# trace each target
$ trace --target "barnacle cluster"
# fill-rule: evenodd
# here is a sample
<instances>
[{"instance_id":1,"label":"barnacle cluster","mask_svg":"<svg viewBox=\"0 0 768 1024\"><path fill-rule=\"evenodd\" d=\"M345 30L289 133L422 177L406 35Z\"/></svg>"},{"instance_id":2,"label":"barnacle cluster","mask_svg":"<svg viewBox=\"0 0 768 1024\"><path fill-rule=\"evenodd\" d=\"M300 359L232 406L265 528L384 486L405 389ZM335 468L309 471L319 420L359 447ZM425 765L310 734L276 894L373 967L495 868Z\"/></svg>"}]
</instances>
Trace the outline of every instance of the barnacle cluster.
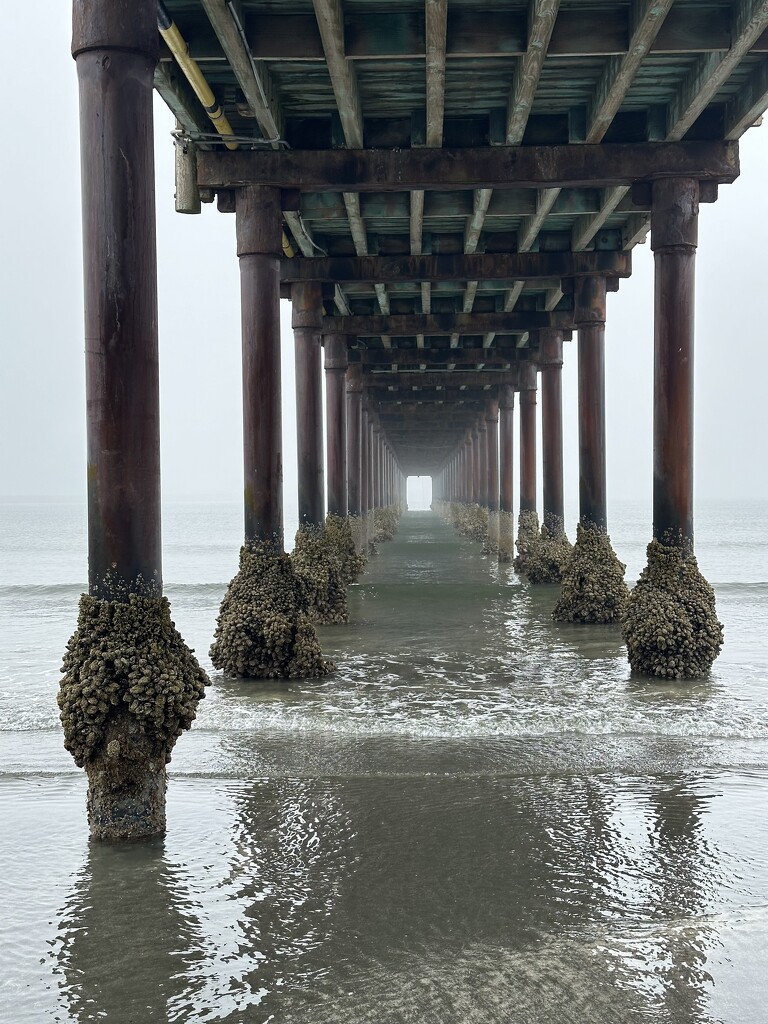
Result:
<instances>
[{"instance_id":1,"label":"barnacle cluster","mask_svg":"<svg viewBox=\"0 0 768 1024\"><path fill-rule=\"evenodd\" d=\"M524 572L529 582L533 584L556 584L561 583L565 569L572 555L573 547L562 530L553 535L547 525L543 525L538 536L530 541L527 550Z\"/></svg>"},{"instance_id":2,"label":"barnacle cluster","mask_svg":"<svg viewBox=\"0 0 768 1024\"><path fill-rule=\"evenodd\" d=\"M397 504L374 509L374 543L379 543L391 540L393 539L398 529L400 517L400 509Z\"/></svg>"},{"instance_id":3,"label":"barnacle cluster","mask_svg":"<svg viewBox=\"0 0 768 1024\"><path fill-rule=\"evenodd\" d=\"M476 503L468 504L457 502L450 506L450 515L451 521L458 532L462 535L472 540L484 542L488 529L488 509Z\"/></svg>"},{"instance_id":4,"label":"barnacle cluster","mask_svg":"<svg viewBox=\"0 0 768 1024\"><path fill-rule=\"evenodd\" d=\"M499 548L499 511L489 511L487 531L483 541L482 555L497 556Z\"/></svg>"},{"instance_id":5,"label":"barnacle cluster","mask_svg":"<svg viewBox=\"0 0 768 1024\"><path fill-rule=\"evenodd\" d=\"M342 578L347 585L354 583L364 570L367 560L365 556L359 553L353 530L353 522L356 533L360 520L356 517L344 517L331 514L326 517L324 536L327 548L334 553L341 566Z\"/></svg>"},{"instance_id":6,"label":"barnacle cluster","mask_svg":"<svg viewBox=\"0 0 768 1024\"><path fill-rule=\"evenodd\" d=\"M532 555L533 548L538 544L540 537L539 519L536 510L520 510L518 518L518 531L516 543L517 553L513 563L516 572L528 576L528 565Z\"/></svg>"},{"instance_id":7,"label":"barnacle cluster","mask_svg":"<svg viewBox=\"0 0 768 1024\"><path fill-rule=\"evenodd\" d=\"M716 615L714 591L699 570L695 556L684 546L652 540L647 549L648 562L629 597L622 625L622 636L626 645L632 670L646 675L667 678L696 678L706 675L719 652L723 642L723 628Z\"/></svg>"},{"instance_id":8,"label":"barnacle cluster","mask_svg":"<svg viewBox=\"0 0 768 1024\"><path fill-rule=\"evenodd\" d=\"M337 624L348 622L348 614L346 588L347 582L345 568L339 553L322 526L311 524L302 524L297 531L293 550L290 557L295 573L304 586L308 602L308 611L313 621L320 624Z\"/></svg>"},{"instance_id":9,"label":"barnacle cluster","mask_svg":"<svg viewBox=\"0 0 768 1024\"><path fill-rule=\"evenodd\" d=\"M563 572L561 595L552 614L555 621L587 623L611 623L620 621L626 605L628 589L624 580L625 564L619 561L612 547L607 533L592 523L581 522L577 527L577 538L570 558Z\"/></svg>"},{"instance_id":10,"label":"barnacle cluster","mask_svg":"<svg viewBox=\"0 0 768 1024\"><path fill-rule=\"evenodd\" d=\"M360 516L352 515L348 517L348 521L355 550L361 559L363 564L359 572L362 572L367 560L366 556L367 548L367 516Z\"/></svg>"},{"instance_id":11,"label":"barnacle cluster","mask_svg":"<svg viewBox=\"0 0 768 1024\"><path fill-rule=\"evenodd\" d=\"M321 677L333 671L333 663L323 659L315 629L309 615L309 604L305 583L298 577L291 560L276 543L250 542L241 549L239 570L231 582L222 602L210 654L214 666L229 675L252 678L284 678Z\"/></svg>"},{"instance_id":12,"label":"barnacle cluster","mask_svg":"<svg viewBox=\"0 0 768 1024\"><path fill-rule=\"evenodd\" d=\"M110 722L127 712L146 741L150 754L164 765L170 760L172 748L179 735L192 724L208 678L172 623L168 599L130 594L127 601L106 601L87 595L80 598L77 628L69 641L64 655L58 700L64 732L65 745L81 768L103 751Z\"/></svg>"},{"instance_id":13,"label":"barnacle cluster","mask_svg":"<svg viewBox=\"0 0 768 1024\"><path fill-rule=\"evenodd\" d=\"M500 563L507 563L512 562L514 555L514 517L513 513L502 511L499 514L498 550L498 559Z\"/></svg>"}]
</instances>

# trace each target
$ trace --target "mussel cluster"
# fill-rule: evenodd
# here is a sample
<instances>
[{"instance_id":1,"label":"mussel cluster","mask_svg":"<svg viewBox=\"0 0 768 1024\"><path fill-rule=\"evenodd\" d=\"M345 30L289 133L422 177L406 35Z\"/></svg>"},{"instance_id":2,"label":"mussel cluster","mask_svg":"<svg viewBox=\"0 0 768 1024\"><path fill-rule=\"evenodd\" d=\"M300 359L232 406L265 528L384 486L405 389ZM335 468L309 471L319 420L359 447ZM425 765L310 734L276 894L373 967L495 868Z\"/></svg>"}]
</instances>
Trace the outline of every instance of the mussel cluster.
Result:
<instances>
[{"instance_id":1,"label":"mussel cluster","mask_svg":"<svg viewBox=\"0 0 768 1024\"><path fill-rule=\"evenodd\" d=\"M168 599L131 594L126 601L107 601L83 594L80 599L77 629L67 644L62 667L63 676L57 698L64 730L65 745L81 768L105 752L105 746L112 745L109 756L115 758L120 751L120 738L110 735L110 726L119 720L123 724L117 732L131 731L134 744L140 735L149 755L166 765L177 737L191 725L208 679L172 622Z\"/></svg>"},{"instance_id":2,"label":"mussel cluster","mask_svg":"<svg viewBox=\"0 0 768 1024\"><path fill-rule=\"evenodd\" d=\"M295 678L324 676L333 671L333 664L323 658L315 629L309 615L309 602L305 584L298 576L290 559L276 543L252 542L241 548L239 571L231 582L222 602L210 654L214 666L229 675L252 678Z\"/></svg>"},{"instance_id":3,"label":"mussel cluster","mask_svg":"<svg viewBox=\"0 0 768 1024\"><path fill-rule=\"evenodd\" d=\"M648 562L630 595L622 625L622 632L632 671L663 678L696 678L706 675L719 652L723 642L723 628L716 615L714 591L699 570L695 556L682 545L666 545L655 539L647 547Z\"/></svg>"},{"instance_id":4,"label":"mussel cluster","mask_svg":"<svg viewBox=\"0 0 768 1024\"><path fill-rule=\"evenodd\" d=\"M609 537L605 531L590 523L580 523L577 527L577 539L563 574L561 595L552 614L555 621L587 623L610 623L620 621L625 609L629 592L624 579L625 564L619 561L611 545Z\"/></svg>"},{"instance_id":5,"label":"mussel cluster","mask_svg":"<svg viewBox=\"0 0 768 1024\"><path fill-rule=\"evenodd\" d=\"M296 574L304 587L308 602L308 612L314 622L320 624L340 624L348 621L348 612L346 587L347 583L346 570L335 544L330 539L321 525L303 524L298 529L290 559Z\"/></svg>"}]
</instances>

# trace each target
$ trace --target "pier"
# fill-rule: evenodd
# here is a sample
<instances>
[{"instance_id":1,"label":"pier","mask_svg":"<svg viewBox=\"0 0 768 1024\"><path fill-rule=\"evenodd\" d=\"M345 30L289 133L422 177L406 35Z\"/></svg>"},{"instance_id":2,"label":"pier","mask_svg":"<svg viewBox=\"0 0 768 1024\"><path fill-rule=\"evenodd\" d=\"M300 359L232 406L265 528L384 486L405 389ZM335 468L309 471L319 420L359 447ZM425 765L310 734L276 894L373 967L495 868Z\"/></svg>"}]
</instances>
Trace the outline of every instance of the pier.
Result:
<instances>
[{"instance_id":1,"label":"pier","mask_svg":"<svg viewBox=\"0 0 768 1024\"><path fill-rule=\"evenodd\" d=\"M694 288L699 211L739 174L738 139L768 107L768 4L758 2L605 4L599 15L567 0L506 1L483 10L457 0L398 3L292 0L286 4L75 0L73 42L81 99L88 432L89 589L67 651L60 700L67 747L89 774L89 822L94 838L129 838L160 833L165 829L165 772L176 739L192 722L207 679L174 627L162 589L156 260L152 179L152 92L157 90L176 116L177 210L192 215L208 202L236 221L233 273L240 273L243 369L244 530L239 570L223 597L211 658L225 674L253 679L323 678L334 672L315 627L349 622L348 588L398 529L408 476L432 476L435 513L480 544L476 557L513 565L531 585L562 585L548 616L562 623L616 628L637 676L684 680L706 676L724 641L712 590L695 563L693 516ZM631 592L610 541L606 475L605 346L611 344L610 297L631 274L633 248L648 238L655 260L654 354L653 529L646 568ZM283 518L279 299L292 303L296 363L299 532L292 556L286 555ZM579 430L579 521L576 538L564 536L562 431ZM560 371L567 358L578 359L578 424L563 423ZM512 418L520 416L520 452L512 452ZM322 448L322 390L326 389L327 445ZM544 485L543 508L536 507L539 473ZM537 439L536 404L542 407L542 437Z\"/></svg>"}]
</instances>

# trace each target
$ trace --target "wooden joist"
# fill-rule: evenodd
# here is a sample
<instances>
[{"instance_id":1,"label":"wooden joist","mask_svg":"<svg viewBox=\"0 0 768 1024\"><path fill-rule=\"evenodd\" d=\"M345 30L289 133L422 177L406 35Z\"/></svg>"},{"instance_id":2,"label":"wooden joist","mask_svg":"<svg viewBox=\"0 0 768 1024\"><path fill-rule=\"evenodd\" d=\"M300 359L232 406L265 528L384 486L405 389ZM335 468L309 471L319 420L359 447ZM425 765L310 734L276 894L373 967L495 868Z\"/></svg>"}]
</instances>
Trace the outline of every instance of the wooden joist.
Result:
<instances>
[{"instance_id":1,"label":"wooden joist","mask_svg":"<svg viewBox=\"0 0 768 1024\"><path fill-rule=\"evenodd\" d=\"M476 9L449 9L446 30L446 51L448 58L521 58L528 48L528 11L493 10L490 5L478 16ZM425 14L401 9L375 13L351 9L345 12L344 27L347 60L423 59L425 51ZM601 10L561 10L553 29L549 44L549 55L561 57L608 57L628 54L632 28L632 5L616 4ZM246 32L254 58L272 61L322 61L323 47L316 19L310 15L277 13L273 11L247 13ZM712 5L703 9L675 5L651 45L651 54L705 53L729 49L731 38L728 7ZM192 39L194 55L201 59L216 59L221 56L214 39L201 34ZM768 37L764 34L751 48L751 52L768 53Z\"/></svg>"},{"instance_id":2,"label":"wooden joist","mask_svg":"<svg viewBox=\"0 0 768 1024\"><path fill-rule=\"evenodd\" d=\"M249 184L260 184L298 191L393 191L415 189L473 189L480 185L497 188L608 187L669 176L690 177L726 183L735 180L739 172L737 145L731 142L709 141L704 142L503 147L451 150L303 150L200 153L198 164L198 183L201 187L232 188Z\"/></svg>"}]
</instances>

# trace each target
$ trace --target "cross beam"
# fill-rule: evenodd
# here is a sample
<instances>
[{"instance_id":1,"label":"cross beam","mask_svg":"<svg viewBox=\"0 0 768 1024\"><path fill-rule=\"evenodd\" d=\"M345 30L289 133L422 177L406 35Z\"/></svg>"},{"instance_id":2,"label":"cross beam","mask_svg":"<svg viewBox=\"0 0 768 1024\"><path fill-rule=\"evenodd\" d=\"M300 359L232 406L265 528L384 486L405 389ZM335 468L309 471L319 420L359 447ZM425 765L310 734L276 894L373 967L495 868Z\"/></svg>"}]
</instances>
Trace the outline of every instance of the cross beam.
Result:
<instances>
[{"instance_id":1,"label":"cross beam","mask_svg":"<svg viewBox=\"0 0 768 1024\"><path fill-rule=\"evenodd\" d=\"M481 188L606 187L675 176L730 183L739 175L738 146L737 142L705 141L697 142L536 146L497 146L479 149L337 150L263 150L198 153L198 185L218 189L260 184L286 189L313 192L347 192L466 189Z\"/></svg>"},{"instance_id":2,"label":"cross beam","mask_svg":"<svg viewBox=\"0 0 768 1024\"><path fill-rule=\"evenodd\" d=\"M569 312L518 311L510 312L470 313L397 314L387 316L358 316L324 317L322 325L323 335L338 334L359 337L387 335L393 337L412 337L420 334L429 336L481 334L491 331L498 333L518 333L545 328L569 329L573 324L573 314Z\"/></svg>"},{"instance_id":3,"label":"cross beam","mask_svg":"<svg viewBox=\"0 0 768 1024\"><path fill-rule=\"evenodd\" d=\"M281 260L281 282L286 283L313 281L336 283L351 282L387 283L413 281L510 280L529 280L591 276L625 278L631 275L631 256L629 252L592 251L587 252L464 254L446 254L390 257L380 256L350 257L343 256Z\"/></svg>"}]
</instances>

